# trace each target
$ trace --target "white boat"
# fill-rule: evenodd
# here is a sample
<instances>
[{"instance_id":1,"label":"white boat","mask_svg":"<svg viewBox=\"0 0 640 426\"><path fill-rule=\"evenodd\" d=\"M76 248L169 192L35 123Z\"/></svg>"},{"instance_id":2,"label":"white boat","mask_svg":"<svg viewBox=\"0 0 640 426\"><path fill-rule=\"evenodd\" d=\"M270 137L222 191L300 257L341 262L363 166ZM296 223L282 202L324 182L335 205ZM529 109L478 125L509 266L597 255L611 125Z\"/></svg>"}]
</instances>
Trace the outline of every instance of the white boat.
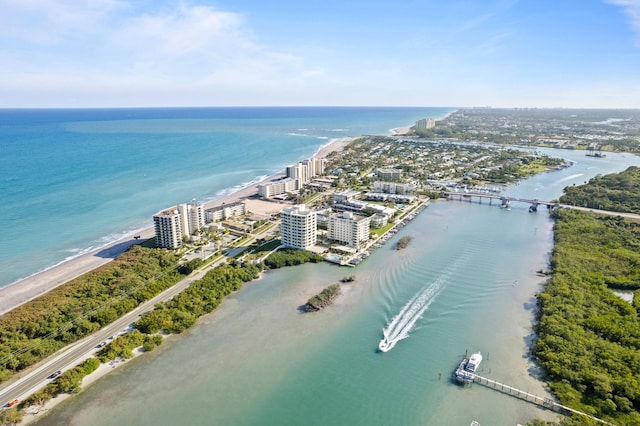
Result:
<instances>
[{"instance_id":1,"label":"white boat","mask_svg":"<svg viewBox=\"0 0 640 426\"><path fill-rule=\"evenodd\" d=\"M473 354L468 358L465 356L458 367L455 372L455 376L458 381L464 383L472 383L475 378L475 372L480 364L482 360L482 356L480 352L478 352Z\"/></svg>"},{"instance_id":2,"label":"white boat","mask_svg":"<svg viewBox=\"0 0 640 426\"><path fill-rule=\"evenodd\" d=\"M386 352L390 350L393 346L394 345L390 342L388 342L386 338L383 338L379 343L378 350L381 352Z\"/></svg>"},{"instance_id":3,"label":"white boat","mask_svg":"<svg viewBox=\"0 0 640 426\"><path fill-rule=\"evenodd\" d=\"M468 372L474 373L478 367L482 360L482 356L480 352L479 352L472 354L468 360L465 366L465 370L470 371Z\"/></svg>"}]
</instances>

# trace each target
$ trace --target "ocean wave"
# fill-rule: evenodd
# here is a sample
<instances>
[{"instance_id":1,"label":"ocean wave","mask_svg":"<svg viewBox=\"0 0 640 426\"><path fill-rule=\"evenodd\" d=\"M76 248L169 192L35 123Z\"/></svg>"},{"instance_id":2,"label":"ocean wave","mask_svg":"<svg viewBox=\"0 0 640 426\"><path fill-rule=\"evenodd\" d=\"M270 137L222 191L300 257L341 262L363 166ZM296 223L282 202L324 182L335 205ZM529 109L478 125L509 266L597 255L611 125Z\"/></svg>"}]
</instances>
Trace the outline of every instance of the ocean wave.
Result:
<instances>
[{"instance_id":1,"label":"ocean wave","mask_svg":"<svg viewBox=\"0 0 640 426\"><path fill-rule=\"evenodd\" d=\"M308 136L310 135L302 133L300 133L290 132L286 134L290 136L309 137Z\"/></svg>"},{"instance_id":2,"label":"ocean wave","mask_svg":"<svg viewBox=\"0 0 640 426\"><path fill-rule=\"evenodd\" d=\"M212 196L205 199L204 202L209 202L227 196L251 186L256 184L266 179L273 174L264 174L256 177L249 181L230 187L225 188L218 191Z\"/></svg>"}]
</instances>

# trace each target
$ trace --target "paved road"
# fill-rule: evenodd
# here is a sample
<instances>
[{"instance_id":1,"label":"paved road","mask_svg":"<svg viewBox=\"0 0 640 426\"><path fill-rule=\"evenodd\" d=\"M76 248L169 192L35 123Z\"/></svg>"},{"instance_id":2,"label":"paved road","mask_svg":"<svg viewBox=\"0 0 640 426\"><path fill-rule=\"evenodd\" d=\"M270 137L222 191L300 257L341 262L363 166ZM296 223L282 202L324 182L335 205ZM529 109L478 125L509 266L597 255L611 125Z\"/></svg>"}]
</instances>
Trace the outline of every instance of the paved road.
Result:
<instances>
[{"instance_id":1,"label":"paved road","mask_svg":"<svg viewBox=\"0 0 640 426\"><path fill-rule=\"evenodd\" d=\"M156 303L170 299L185 289L193 282L202 278L208 269L196 272L184 279L174 286L139 306L114 322L95 333L74 344L62 349L43 362L17 375L11 380L3 384L0 393L0 407L15 399L23 399L45 386L50 380L46 378L56 371L60 370L64 371L77 365L84 360L89 358L96 350L97 345L113 336L129 328L130 324L136 321L142 313L152 309Z\"/></svg>"},{"instance_id":2,"label":"paved road","mask_svg":"<svg viewBox=\"0 0 640 426\"><path fill-rule=\"evenodd\" d=\"M106 327L76 343L64 348L44 361L16 375L11 379L0 386L0 407L4 406L10 401L17 399L22 400L45 386L52 379L47 379L51 374L59 370L64 371L74 367L83 361L91 357L97 350L96 346L102 342L110 340L109 338L127 330L133 322L137 320L142 313L152 309L159 302L168 300L184 290L193 282L202 278L208 271L225 262L227 258L223 256L211 265L199 271L195 272L169 289L144 303ZM273 231L273 226L258 236L251 235L251 240L241 247L229 249L227 256L232 258L244 251L257 238L261 238Z\"/></svg>"},{"instance_id":3,"label":"paved road","mask_svg":"<svg viewBox=\"0 0 640 426\"><path fill-rule=\"evenodd\" d=\"M44 361L16 375L11 379L0 386L0 408L15 399L22 400L45 386L52 379L47 379L51 374L59 370L64 371L74 367L83 361L91 357L97 350L96 346L121 332L125 332L139 317L143 313L152 309L159 302L168 300L184 290L193 282L202 278L208 271L227 261L224 256L211 265L199 271L195 272L169 289L144 303L106 327L74 344L64 348ZM245 250L257 238L261 238L274 231L271 227L259 236L250 235L251 239L241 247L229 249L227 256L232 258Z\"/></svg>"},{"instance_id":4,"label":"paved road","mask_svg":"<svg viewBox=\"0 0 640 426\"><path fill-rule=\"evenodd\" d=\"M592 212L598 214L613 216L619 216L630 219L640 220L640 215L631 213L616 212L612 211L602 210L583 207L561 204L560 207L574 209L584 211Z\"/></svg>"}]
</instances>

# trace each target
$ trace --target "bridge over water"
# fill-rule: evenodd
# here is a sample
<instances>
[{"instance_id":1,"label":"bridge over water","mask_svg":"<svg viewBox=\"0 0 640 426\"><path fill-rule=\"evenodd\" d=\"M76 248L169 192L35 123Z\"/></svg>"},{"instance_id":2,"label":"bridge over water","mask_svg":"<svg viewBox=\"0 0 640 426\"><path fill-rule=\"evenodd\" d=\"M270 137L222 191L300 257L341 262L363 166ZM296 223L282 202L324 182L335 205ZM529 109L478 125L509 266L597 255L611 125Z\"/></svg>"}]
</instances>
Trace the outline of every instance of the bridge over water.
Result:
<instances>
[{"instance_id":1,"label":"bridge over water","mask_svg":"<svg viewBox=\"0 0 640 426\"><path fill-rule=\"evenodd\" d=\"M640 221L640 214L620 212L596 209L586 207L564 204L536 199L523 198L475 192L456 192L446 191L441 193L451 200L456 200L473 202L476 198L480 204L486 199L490 205L495 201L500 201L500 207L508 207L511 202L520 202L530 204L529 212L537 211L538 205L546 205L548 209L568 208L590 212L602 215L613 216L618 216L637 221Z\"/></svg>"},{"instance_id":2,"label":"bridge over water","mask_svg":"<svg viewBox=\"0 0 640 426\"><path fill-rule=\"evenodd\" d=\"M480 204L485 198L491 205L495 199L500 202L500 207L508 207L511 202L517 202L528 203L530 206L530 211L536 211L539 205L546 205L548 209L564 206L556 202L525 198L513 197L501 195L496 195L487 193L473 192L451 192L447 191L442 193L449 199L458 199L462 201L467 201L471 202L476 198Z\"/></svg>"}]
</instances>

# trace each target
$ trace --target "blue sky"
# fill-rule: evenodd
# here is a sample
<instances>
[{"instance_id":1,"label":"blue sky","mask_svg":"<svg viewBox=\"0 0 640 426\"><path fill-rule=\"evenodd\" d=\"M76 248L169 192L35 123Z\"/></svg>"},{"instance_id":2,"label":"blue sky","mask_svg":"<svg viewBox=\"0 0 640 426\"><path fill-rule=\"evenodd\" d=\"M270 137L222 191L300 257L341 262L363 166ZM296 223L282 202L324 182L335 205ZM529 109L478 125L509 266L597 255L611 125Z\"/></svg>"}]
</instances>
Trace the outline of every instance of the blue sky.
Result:
<instances>
[{"instance_id":1,"label":"blue sky","mask_svg":"<svg viewBox=\"0 0 640 426\"><path fill-rule=\"evenodd\" d=\"M73 107L318 105L445 106L640 108L640 0L295 0L139 0L0 0L0 107Z\"/></svg>"}]
</instances>

